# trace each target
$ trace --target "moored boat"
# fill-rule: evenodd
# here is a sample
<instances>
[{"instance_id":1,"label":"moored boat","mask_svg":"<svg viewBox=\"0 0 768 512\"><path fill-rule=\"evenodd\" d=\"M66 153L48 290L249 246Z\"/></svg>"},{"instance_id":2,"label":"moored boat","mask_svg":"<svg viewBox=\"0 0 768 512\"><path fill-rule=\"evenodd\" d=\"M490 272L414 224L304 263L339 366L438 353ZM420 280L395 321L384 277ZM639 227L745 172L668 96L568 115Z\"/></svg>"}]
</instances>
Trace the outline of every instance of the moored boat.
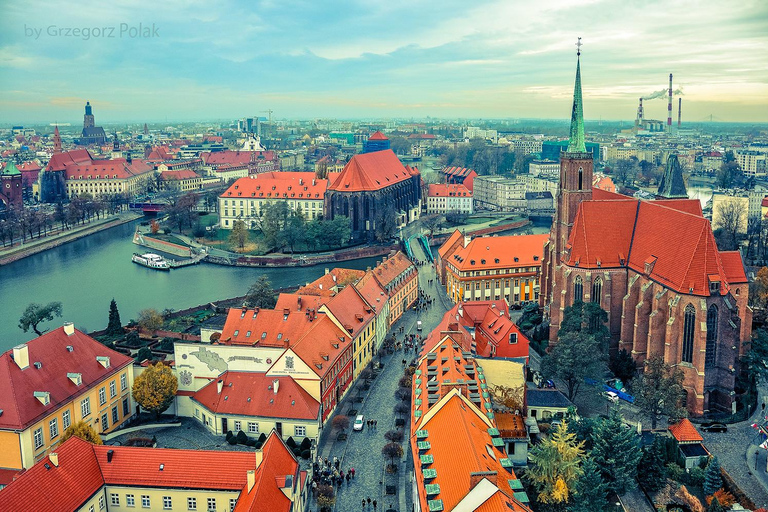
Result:
<instances>
[{"instance_id":1,"label":"moored boat","mask_svg":"<svg viewBox=\"0 0 768 512\"><path fill-rule=\"evenodd\" d=\"M134 253L132 257L132 261L140 265L150 268L160 270L170 270L170 264L162 256L151 253L140 254Z\"/></svg>"}]
</instances>

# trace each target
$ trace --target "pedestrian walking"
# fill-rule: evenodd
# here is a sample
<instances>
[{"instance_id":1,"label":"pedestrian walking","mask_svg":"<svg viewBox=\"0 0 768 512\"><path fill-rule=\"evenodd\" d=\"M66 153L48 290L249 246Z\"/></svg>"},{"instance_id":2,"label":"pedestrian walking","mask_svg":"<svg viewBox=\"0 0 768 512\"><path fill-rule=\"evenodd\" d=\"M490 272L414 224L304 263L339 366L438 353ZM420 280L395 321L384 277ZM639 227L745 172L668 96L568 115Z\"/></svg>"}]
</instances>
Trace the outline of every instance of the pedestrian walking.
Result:
<instances>
[{"instance_id":1,"label":"pedestrian walking","mask_svg":"<svg viewBox=\"0 0 768 512\"><path fill-rule=\"evenodd\" d=\"M362 509L365 510L366 504L366 500L364 499L362 499Z\"/></svg>"},{"instance_id":2,"label":"pedestrian walking","mask_svg":"<svg viewBox=\"0 0 768 512\"><path fill-rule=\"evenodd\" d=\"M351 474L348 472L346 475L346 480L348 486L351 478Z\"/></svg>"},{"instance_id":3,"label":"pedestrian walking","mask_svg":"<svg viewBox=\"0 0 768 512\"><path fill-rule=\"evenodd\" d=\"M370 506L372 501L370 497L368 497L366 501L367 501L368 505Z\"/></svg>"},{"instance_id":4,"label":"pedestrian walking","mask_svg":"<svg viewBox=\"0 0 768 512\"><path fill-rule=\"evenodd\" d=\"M355 478L355 468L353 467L351 467L349 471L350 471L351 474L353 479Z\"/></svg>"},{"instance_id":5,"label":"pedestrian walking","mask_svg":"<svg viewBox=\"0 0 768 512\"><path fill-rule=\"evenodd\" d=\"M372 501L374 511L376 511L377 506L377 502L374 498L373 503Z\"/></svg>"}]
</instances>

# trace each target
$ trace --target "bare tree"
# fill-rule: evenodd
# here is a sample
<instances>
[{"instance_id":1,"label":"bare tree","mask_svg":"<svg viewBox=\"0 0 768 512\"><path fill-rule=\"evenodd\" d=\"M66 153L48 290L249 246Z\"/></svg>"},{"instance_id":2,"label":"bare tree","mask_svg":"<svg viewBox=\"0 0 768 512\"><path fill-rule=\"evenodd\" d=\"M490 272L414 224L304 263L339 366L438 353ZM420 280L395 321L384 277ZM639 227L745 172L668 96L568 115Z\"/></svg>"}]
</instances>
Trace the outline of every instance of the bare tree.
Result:
<instances>
[{"instance_id":1,"label":"bare tree","mask_svg":"<svg viewBox=\"0 0 768 512\"><path fill-rule=\"evenodd\" d=\"M714 220L715 229L719 231L718 244L720 250L734 250L738 249L739 235L744 231L746 219L746 207L743 201L740 201L735 198L731 198L721 203L717 208L715 213Z\"/></svg>"}]
</instances>

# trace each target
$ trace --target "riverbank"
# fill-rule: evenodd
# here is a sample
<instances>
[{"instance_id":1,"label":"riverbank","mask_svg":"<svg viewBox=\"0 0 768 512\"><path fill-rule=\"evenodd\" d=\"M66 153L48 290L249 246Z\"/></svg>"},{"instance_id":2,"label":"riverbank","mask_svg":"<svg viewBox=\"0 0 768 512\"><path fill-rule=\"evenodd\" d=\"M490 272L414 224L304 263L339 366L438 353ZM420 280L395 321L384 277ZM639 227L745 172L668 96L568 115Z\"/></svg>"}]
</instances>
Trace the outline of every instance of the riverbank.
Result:
<instances>
[{"instance_id":1,"label":"riverbank","mask_svg":"<svg viewBox=\"0 0 768 512\"><path fill-rule=\"evenodd\" d=\"M82 238L101 231L137 220L144 215L136 212L125 212L117 215L93 221L88 224L77 227L51 235L14 246L0 249L0 266L8 264Z\"/></svg>"}]
</instances>

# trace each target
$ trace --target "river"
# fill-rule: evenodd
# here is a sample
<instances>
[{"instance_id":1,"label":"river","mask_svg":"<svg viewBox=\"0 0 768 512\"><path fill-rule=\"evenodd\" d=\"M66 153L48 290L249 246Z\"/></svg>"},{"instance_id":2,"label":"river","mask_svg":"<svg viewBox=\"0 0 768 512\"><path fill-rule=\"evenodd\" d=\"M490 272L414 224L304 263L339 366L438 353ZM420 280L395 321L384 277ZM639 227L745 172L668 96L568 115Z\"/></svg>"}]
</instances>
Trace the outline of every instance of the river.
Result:
<instances>
[{"instance_id":1,"label":"river","mask_svg":"<svg viewBox=\"0 0 768 512\"><path fill-rule=\"evenodd\" d=\"M61 300L63 307L63 317L41 324L40 328L54 328L69 320L79 329L94 331L106 328L110 299L116 299L123 324L136 317L138 311L147 308L178 310L226 298L245 295L250 285L260 276L266 273L275 288L304 284L318 278L329 265L283 268L253 268L231 267L203 264L164 272L148 269L131 262L131 254L139 249L130 240L139 220L94 234L4 266L0 266L0 353L20 343L35 338L34 332L24 333L18 326L18 318L30 302L44 303ZM375 265L376 257L339 263L344 267L362 269Z\"/></svg>"}]
</instances>

